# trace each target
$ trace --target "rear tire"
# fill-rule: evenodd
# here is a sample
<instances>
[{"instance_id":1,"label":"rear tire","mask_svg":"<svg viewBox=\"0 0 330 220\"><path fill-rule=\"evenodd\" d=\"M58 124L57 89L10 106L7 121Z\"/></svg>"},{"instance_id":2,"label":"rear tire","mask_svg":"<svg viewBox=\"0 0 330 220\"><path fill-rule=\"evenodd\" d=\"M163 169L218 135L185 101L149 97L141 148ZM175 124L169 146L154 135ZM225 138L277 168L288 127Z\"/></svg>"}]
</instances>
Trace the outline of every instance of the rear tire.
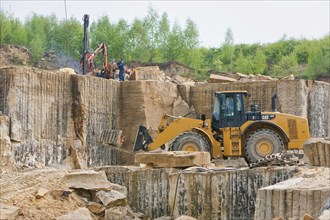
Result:
<instances>
[{"instance_id":1,"label":"rear tire","mask_svg":"<svg viewBox=\"0 0 330 220\"><path fill-rule=\"evenodd\" d=\"M174 151L204 151L209 152L210 147L209 146L207 142L202 135L192 131L187 131L189 132L185 132L175 138L175 140L173 141L171 149Z\"/></svg>"},{"instance_id":2,"label":"rear tire","mask_svg":"<svg viewBox=\"0 0 330 220\"><path fill-rule=\"evenodd\" d=\"M250 163L251 163L259 160L264 158L268 155L282 152L284 148L284 145L282 140L277 133L269 129L258 129L250 134L246 142L244 150L245 154L245 158L249 164Z\"/></svg>"}]
</instances>

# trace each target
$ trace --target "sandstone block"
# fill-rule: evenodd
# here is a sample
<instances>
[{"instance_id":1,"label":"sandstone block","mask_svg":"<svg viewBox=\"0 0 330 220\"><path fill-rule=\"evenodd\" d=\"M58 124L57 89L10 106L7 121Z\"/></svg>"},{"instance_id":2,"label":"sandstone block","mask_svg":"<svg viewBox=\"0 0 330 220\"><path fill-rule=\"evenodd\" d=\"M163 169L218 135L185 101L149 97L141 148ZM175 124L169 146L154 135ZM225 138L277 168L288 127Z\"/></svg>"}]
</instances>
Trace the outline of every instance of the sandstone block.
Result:
<instances>
[{"instance_id":1,"label":"sandstone block","mask_svg":"<svg viewBox=\"0 0 330 220\"><path fill-rule=\"evenodd\" d=\"M61 216L55 219L58 220L93 220L93 219L88 209L86 208L80 208L78 209L73 211L68 213L68 214Z\"/></svg>"},{"instance_id":2,"label":"sandstone block","mask_svg":"<svg viewBox=\"0 0 330 220\"><path fill-rule=\"evenodd\" d=\"M125 195L117 191L113 190L107 192L105 191L100 191L96 192L96 196L100 199L103 205L109 208L110 207L119 206L123 206L127 205L127 199Z\"/></svg>"},{"instance_id":3,"label":"sandstone block","mask_svg":"<svg viewBox=\"0 0 330 220\"><path fill-rule=\"evenodd\" d=\"M135 163L147 164L151 164L155 167L162 167L166 168L177 167L182 167L199 166L206 165L210 164L210 156L209 152L194 152L176 151L172 151L170 152L147 152L139 153L135 154Z\"/></svg>"},{"instance_id":4,"label":"sandstone block","mask_svg":"<svg viewBox=\"0 0 330 220\"><path fill-rule=\"evenodd\" d=\"M161 73L158 66L147 66L145 67L137 67L135 70L135 79L138 80L158 80L161 75Z\"/></svg>"},{"instance_id":5,"label":"sandstone block","mask_svg":"<svg viewBox=\"0 0 330 220\"><path fill-rule=\"evenodd\" d=\"M18 213L20 209L20 208L15 206L9 205L3 204L5 203L0 203L0 220L14 220L18 214Z\"/></svg>"},{"instance_id":6,"label":"sandstone block","mask_svg":"<svg viewBox=\"0 0 330 220\"><path fill-rule=\"evenodd\" d=\"M327 182L330 178L330 168L318 168L310 169L302 168L300 176L266 187L261 188L258 190L255 207L255 213L254 218L255 220L280 218L285 219L305 219L305 216L309 216L315 219L320 215L322 205L330 194L329 184ZM286 207L282 207L284 203Z\"/></svg>"},{"instance_id":7,"label":"sandstone block","mask_svg":"<svg viewBox=\"0 0 330 220\"><path fill-rule=\"evenodd\" d=\"M97 172L92 170L87 171L77 172L76 172L65 175L64 180L64 182L68 187L73 188L80 188L88 190L107 190L111 188L111 184L110 183L107 179L106 175L104 171Z\"/></svg>"},{"instance_id":8,"label":"sandstone block","mask_svg":"<svg viewBox=\"0 0 330 220\"><path fill-rule=\"evenodd\" d=\"M330 140L323 139L319 138L314 138L316 139L311 139L305 142L303 146L304 152L304 158L306 162L310 165L315 166L321 166L330 167Z\"/></svg>"}]
</instances>

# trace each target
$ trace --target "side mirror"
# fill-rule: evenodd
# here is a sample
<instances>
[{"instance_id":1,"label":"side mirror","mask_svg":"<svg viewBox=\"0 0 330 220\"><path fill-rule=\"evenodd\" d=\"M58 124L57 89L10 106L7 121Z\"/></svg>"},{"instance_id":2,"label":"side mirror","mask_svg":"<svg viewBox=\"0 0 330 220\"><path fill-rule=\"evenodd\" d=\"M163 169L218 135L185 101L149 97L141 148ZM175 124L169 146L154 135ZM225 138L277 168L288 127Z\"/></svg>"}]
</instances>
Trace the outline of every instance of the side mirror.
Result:
<instances>
[{"instance_id":1,"label":"side mirror","mask_svg":"<svg viewBox=\"0 0 330 220\"><path fill-rule=\"evenodd\" d=\"M204 114L201 115L201 120L205 121L206 119L206 115Z\"/></svg>"}]
</instances>

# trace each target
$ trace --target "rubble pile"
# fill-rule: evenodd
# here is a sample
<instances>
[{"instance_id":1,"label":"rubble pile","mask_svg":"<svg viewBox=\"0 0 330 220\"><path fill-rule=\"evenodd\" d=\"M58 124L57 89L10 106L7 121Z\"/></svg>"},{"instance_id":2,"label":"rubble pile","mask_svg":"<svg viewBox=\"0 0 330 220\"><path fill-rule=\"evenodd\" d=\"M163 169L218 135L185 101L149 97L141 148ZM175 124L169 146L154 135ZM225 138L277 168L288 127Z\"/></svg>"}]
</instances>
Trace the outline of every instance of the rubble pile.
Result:
<instances>
[{"instance_id":1,"label":"rubble pile","mask_svg":"<svg viewBox=\"0 0 330 220\"><path fill-rule=\"evenodd\" d=\"M26 65L30 62L31 56L31 55L28 49L24 47L20 46L4 44L1 44L0 47L0 61L1 67L9 66L14 65Z\"/></svg>"},{"instance_id":2,"label":"rubble pile","mask_svg":"<svg viewBox=\"0 0 330 220\"><path fill-rule=\"evenodd\" d=\"M87 171L75 172L65 175L64 182L69 188L74 190L82 199L85 202L87 209L81 210L78 212L88 213L111 220L122 219L144 219L144 214L140 213L134 213L132 209L128 206L127 195L127 191L126 187L111 183L108 181L104 171L97 172L92 170ZM70 214L57 219L72 219L72 215L71 217ZM95 219L90 216L90 219Z\"/></svg>"}]
</instances>

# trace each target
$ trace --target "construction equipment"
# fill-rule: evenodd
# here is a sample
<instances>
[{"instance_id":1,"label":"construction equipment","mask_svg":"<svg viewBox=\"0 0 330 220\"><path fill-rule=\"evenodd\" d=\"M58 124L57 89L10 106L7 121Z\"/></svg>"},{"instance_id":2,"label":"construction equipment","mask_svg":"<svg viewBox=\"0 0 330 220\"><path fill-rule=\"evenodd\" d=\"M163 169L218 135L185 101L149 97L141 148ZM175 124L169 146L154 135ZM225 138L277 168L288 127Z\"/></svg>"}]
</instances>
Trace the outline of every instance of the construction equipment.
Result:
<instances>
[{"instance_id":1,"label":"construction equipment","mask_svg":"<svg viewBox=\"0 0 330 220\"><path fill-rule=\"evenodd\" d=\"M86 75L87 71L86 61L87 57L86 58L87 50L87 31L89 24L89 15L87 14L85 14L83 18L84 22L84 29L83 46L83 54L81 60L81 62L80 62L82 65L83 71L83 75Z\"/></svg>"},{"instance_id":2,"label":"construction equipment","mask_svg":"<svg viewBox=\"0 0 330 220\"><path fill-rule=\"evenodd\" d=\"M276 94L272 98L272 112L261 112L258 105L254 102L250 107L249 111L245 110L244 100L247 98L247 91L224 91L215 93L215 101L212 115L212 119L207 119L203 114L200 119L181 117L176 117L164 114L158 128L159 132L154 141L144 126L140 126L133 147L134 151L143 150L151 151L160 148L167 150L180 151L208 151L213 158L240 157L244 157L249 164L254 163L272 155L295 149L302 149L304 141L310 138L308 122L306 118L296 116L277 112L275 104ZM171 117L173 122L168 122Z\"/></svg>"},{"instance_id":3,"label":"construction equipment","mask_svg":"<svg viewBox=\"0 0 330 220\"><path fill-rule=\"evenodd\" d=\"M114 62L107 63L107 48L105 44L106 43L101 43L95 50L92 54L88 52L86 54L86 64L87 72L92 72L93 74L94 75L110 79L110 78L113 79L114 77L114 72L117 67L116 63ZM93 62L97 54L99 54L101 51L103 55L103 64L102 69L100 73L95 73L95 66ZM81 61L81 65L83 61L83 59L82 58Z\"/></svg>"}]
</instances>

